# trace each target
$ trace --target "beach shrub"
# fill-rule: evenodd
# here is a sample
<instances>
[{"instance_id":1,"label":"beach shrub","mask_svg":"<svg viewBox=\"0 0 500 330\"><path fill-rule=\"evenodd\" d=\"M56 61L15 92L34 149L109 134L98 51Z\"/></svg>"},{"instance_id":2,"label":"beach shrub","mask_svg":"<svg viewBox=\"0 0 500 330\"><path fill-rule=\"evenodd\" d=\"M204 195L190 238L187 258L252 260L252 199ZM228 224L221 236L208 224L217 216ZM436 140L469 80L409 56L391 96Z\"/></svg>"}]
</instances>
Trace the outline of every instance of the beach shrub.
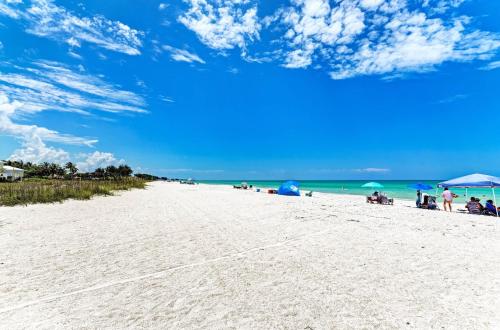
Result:
<instances>
[{"instance_id":1,"label":"beach shrub","mask_svg":"<svg viewBox=\"0 0 500 330\"><path fill-rule=\"evenodd\" d=\"M148 181L137 178L129 177L110 180L71 180L49 179L31 179L20 182L0 182L0 205L5 206L23 205L41 203L46 203L61 202L67 199L87 200L94 196L98 195L103 196L112 195L113 191L124 190L135 188L143 189Z\"/></svg>"}]
</instances>

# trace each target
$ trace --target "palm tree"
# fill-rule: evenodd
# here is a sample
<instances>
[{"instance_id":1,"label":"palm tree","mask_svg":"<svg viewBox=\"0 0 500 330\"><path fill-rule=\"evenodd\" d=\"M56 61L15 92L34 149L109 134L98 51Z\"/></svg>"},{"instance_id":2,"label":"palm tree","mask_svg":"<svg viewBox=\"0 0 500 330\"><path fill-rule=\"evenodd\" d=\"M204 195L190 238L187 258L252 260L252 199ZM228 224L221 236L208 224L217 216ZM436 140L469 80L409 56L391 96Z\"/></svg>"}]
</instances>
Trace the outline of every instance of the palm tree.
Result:
<instances>
[{"instance_id":1,"label":"palm tree","mask_svg":"<svg viewBox=\"0 0 500 330\"><path fill-rule=\"evenodd\" d=\"M115 166L111 165L111 166L106 167L105 172L106 170L106 175L107 177L111 177L116 178L118 174L117 168Z\"/></svg>"},{"instance_id":2,"label":"palm tree","mask_svg":"<svg viewBox=\"0 0 500 330\"><path fill-rule=\"evenodd\" d=\"M40 174L43 176L49 176L50 174L50 163L46 162L45 162L40 165Z\"/></svg>"},{"instance_id":3,"label":"palm tree","mask_svg":"<svg viewBox=\"0 0 500 330\"><path fill-rule=\"evenodd\" d=\"M93 176L97 178L101 178L104 177L105 173L105 170L101 168L98 168L94 170Z\"/></svg>"},{"instance_id":4,"label":"palm tree","mask_svg":"<svg viewBox=\"0 0 500 330\"><path fill-rule=\"evenodd\" d=\"M56 163L53 163L49 165L49 171L50 175L54 178L57 175L62 175L60 174L65 172L64 171L60 165Z\"/></svg>"},{"instance_id":5,"label":"palm tree","mask_svg":"<svg viewBox=\"0 0 500 330\"><path fill-rule=\"evenodd\" d=\"M76 165L71 162L67 162L65 165L65 168L72 177L78 172L78 167L77 169Z\"/></svg>"},{"instance_id":6,"label":"palm tree","mask_svg":"<svg viewBox=\"0 0 500 330\"><path fill-rule=\"evenodd\" d=\"M132 175L133 171L128 165L120 165L118 168L118 172L119 176L124 177L128 177Z\"/></svg>"}]
</instances>

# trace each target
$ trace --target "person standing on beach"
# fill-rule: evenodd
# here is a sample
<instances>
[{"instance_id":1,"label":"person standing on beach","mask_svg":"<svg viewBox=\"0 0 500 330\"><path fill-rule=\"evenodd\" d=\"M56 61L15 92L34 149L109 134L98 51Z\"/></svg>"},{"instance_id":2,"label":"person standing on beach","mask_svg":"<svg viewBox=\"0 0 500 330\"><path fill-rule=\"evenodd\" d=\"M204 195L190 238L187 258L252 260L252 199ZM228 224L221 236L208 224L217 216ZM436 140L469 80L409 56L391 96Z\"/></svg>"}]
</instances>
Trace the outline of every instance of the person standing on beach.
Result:
<instances>
[{"instance_id":1,"label":"person standing on beach","mask_svg":"<svg viewBox=\"0 0 500 330\"><path fill-rule=\"evenodd\" d=\"M454 196L454 194L447 188L445 188L442 195L443 199L443 203L444 211L448 210L447 209L447 204L450 212L452 212L452 204Z\"/></svg>"},{"instance_id":2,"label":"person standing on beach","mask_svg":"<svg viewBox=\"0 0 500 330\"><path fill-rule=\"evenodd\" d=\"M417 190L417 196L416 205L419 209L421 207L422 199L422 194L420 190Z\"/></svg>"}]
</instances>

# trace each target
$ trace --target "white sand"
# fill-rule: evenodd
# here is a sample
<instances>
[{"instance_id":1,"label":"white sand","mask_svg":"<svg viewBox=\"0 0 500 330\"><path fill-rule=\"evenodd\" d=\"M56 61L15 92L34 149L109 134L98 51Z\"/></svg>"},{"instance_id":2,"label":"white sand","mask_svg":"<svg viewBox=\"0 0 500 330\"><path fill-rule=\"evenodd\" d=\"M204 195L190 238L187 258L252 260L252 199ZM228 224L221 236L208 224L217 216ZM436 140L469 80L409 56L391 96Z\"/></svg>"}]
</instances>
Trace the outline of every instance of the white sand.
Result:
<instances>
[{"instance_id":1,"label":"white sand","mask_svg":"<svg viewBox=\"0 0 500 330\"><path fill-rule=\"evenodd\" d=\"M66 329L70 328L253 329L438 328L483 329L500 327L500 236L494 218L414 209L400 200L394 207L365 204L363 197L316 194L313 198L297 198L234 190L226 186L189 186L172 183L154 183L146 190L136 190L112 197L98 198L91 201L71 201L59 204L0 209L0 328Z\"/></svg>"}]
</instances>

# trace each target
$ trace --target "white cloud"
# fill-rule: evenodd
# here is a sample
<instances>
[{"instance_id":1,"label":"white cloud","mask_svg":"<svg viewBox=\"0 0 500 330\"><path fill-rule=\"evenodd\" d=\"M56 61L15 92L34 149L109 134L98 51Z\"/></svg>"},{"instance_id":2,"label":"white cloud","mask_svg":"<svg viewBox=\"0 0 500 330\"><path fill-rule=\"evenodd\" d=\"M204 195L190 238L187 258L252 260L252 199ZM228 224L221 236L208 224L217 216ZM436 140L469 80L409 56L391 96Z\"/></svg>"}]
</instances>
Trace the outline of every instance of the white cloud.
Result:
<instances>
[{"instance_id":1,"label":"white cloud","mask_svg":"<svg viewBox=\"0 0 500 330\"><path fill-rule=\"evenodd\" d=\"M22 0L13 1L9 0L0 3L0 14L14 19L18 19L19 15L18 10L17 10L11 6L22 3Z\"/></svg>"},{"instance_id":2,"label":"white cloud","mask_svg":"<svg viewBox=\"0 0 500 330\"><path fill-rule=\"evenodd\" d=\"M337 6L331 8L328 0L294 0L295 6L283 11L282 16L282 23L288 27L284 37L291 49L287 54L285 58L285 66L291 68L305 68L312 64L317 52L320 56L322 51L336 47L348 44L364 31L365 27L364 18L364 13L357 3L349 1L343 1ZM324 52L323 56L330 56Z\"/></svg>"},{"instance_id":3,"label":"white cloud","mask_svg":"<svg viewBox=\"0 0 500 330\"><path fill-rule=\"evenodd\" d=\"M261 27L257 14L257 6L251 5L249 0L188 0L190 7L188 11L179 17L179 21L191 30L195 32L201 41L209 47L218 50L232 49L238 47L245 50L247 42L259 39L259 31Z\"/></svg>"},{"instance_id":4,"label":"white cloud","mask_svg":"<svg viewBox=\"0 0 500 330\"><path fill-rule=\"evenodd\" d=\"M14 160L21 160L25 162L39 163L46 162L52 162L62 164L66 162L70 161L70 157L69 153L61 149L48 146L38 137L34 137L31 139L23 142L22 148L15 150L9 159Z\"/></svg>"},{"instance_id":5,"label":"white cloud","mask_svg":"<svg viewBox=\"0 0 500 330\"><path fill-rule=\"evenodd\" d=\"M126 112L145 113L144 107L145 103L141 97L131 92L125 91L85 72L83 66L79 66L79 72L55 62L38 61L27 67L23 67L10 63L0 63L0 67L9 66L9 73L0 73L0 134L12 136L20 140L21 148L14 151L10 158L36 162L51 161L61 163L71 158L69 153L62 149L47 145L53 143L83 147L92 147L99 141L94 138L80 137L63 133L33 124L20 124L19 120L27 121L31 114L48 110L78 113L84 115L89 115L97 111L112 112Z\"/></svg>"},{"instance_id":6,"label":"white cloud","mask_svg":"<svg viewBox=\"0 0 500 330\"><path fill-rule=\"evenodd\" d=\"M158 7L159 10L161 11L165 10L168 6L168 4L164 3L160 3Z\"/></svg>"},{"instance_id":7,"label":"white cloud","mask_svg":"<svg viewBox=\"0 0 500 330\"><path fill-rule=\"evenodd\" d=\"M486 71L493 70L500 68L500 61L495 61L488 63L488 64L480 69L484 70L488 70Z\"/></svg>"},{"instance_id":8,"label":"white cloud","mask_svg":"<svg viewBox=\"0 0 500 330\"><path fill-rule=\"evenodd\" d=\"M131 55L139 55L142 44L141 39L144 33L131 28L121 22L109 20L101 16L85 17L79 17L62 7L54 4L52 0L29 0L24 2L11 0L4 3L0 4L0 14L20 21L26 25L26 31L37 36L50 38L61 42L65 42L72 47L79 47L84 42L94 44L106 49Z\"/></svg>"},{"instance_id":9,"label":"white cloud","mask_svg":"<svg viewBox=\"0 0 500 330\"><path fill-rule=\"evenodd\" d=\"M170 97L162 95L158 95L160 96L158 97L161 101L169 103L175 103L175 100L174 100Z\"/></svg>"},{"instance_id":10,"label":"white cloud","mask_svg":"<svg viewBox=\"0 0 500 330\"><path fill-rule=\"evenodd\" d=\"M454 102L466 99L469 96L465 94L457 94L450 97L443 99L440 100L436 103L441 104L443 104L454 103Z\"/></svg>"},{"instance_id":11,"label":"white cloud","mask_svg":"<svg viewBox=\"0 0 500 330\"><path fill-rule=\"evenodd\" d=\"M390 169L386 168L364 168L360 169L355 169L354 172L365 173L387 173L391 171Z\"/></svg>"},{"instance_id":12,"label":"white cloud","mask_svg":"<svg viewBox=\"0 0 500 330\"><path fill-rule=\"evenodd\" d=\"M142 80L140 79L136 79L136 85L139 87L144 89L148 87L147 86L146 83Z\"/></svg>"},{"instance_id":13,"label":"white cloud","mask_svg":"<svg viewBox=\"0 0 500 330\"><path fill-rule=\"evenodd\" d=\"M97 168L104 168L108 166L114 165L116 166L124 163L123 159L118 160L112 153L102 152L97 151L87 154L81 154L77 156L82 160L77 161L76 165L80 172L89 172L94 170Z\"/></svg>"},{"instance_id":14,"label":"white cloud","mask_svg":"<svg viewBox=\"0 0 500 330\"><path fill-rule=\"evenodd\" d=\"M0 93L0 134L13 136L21 139L22 148L15 150L9 158L16 160L21 160L33 162L43 162L45 161L61 163L69 159L69 155L66 151L45 145L44 141L49 141L70 144L91 146L98 141L67 135L63 135L55 131L34 125L24 125L13 123L11 119L22 106L22 103L15 101L11 102L6 95Z\"/></svg>"},{"instance_id":15,"label":"white cloud","mask_svg":"<svg viewBox=\"0 0 500 330\"><path fill-rule=\"evenodd\" d=\"M497 53L500 46L500 34L490 33L469 28L470 18L457 16L434 15L435 11L430 10L431 5L438 5L445 11L459 6L464 1L458 0L426 1L410 6L405 0L340 0L333 3L327 0L292 0L292 6L281 10L277 14L282 34L280 46L284 46L282 58L284 67L293 68L305 68L312 65L316 66L329 67L332 79L343 79L362 75L385 74L393 75L403 72L422 72L435 69L439 65L449 61L462 62L489 59Z\"/></svg>"},{"instance_id":16,"label":"white cloud","mask_svg":"<svg viewBox=\"0 0 500 330\"><path fill-rule=\"evenodd\" d=\"M123 90L102 80L102 79L80 71L76 71L59 63L46 61L36 61L29 66L23 67L7 63L0 64L0 68L4 66L9 67L11 72L7 73L0 72L0 92L4 92L10 99L23 103L22 111L26 113L48 110L54 110L66 112L75 112L83 114L87 114L92 111L101 111L115 113L125 112L140 113L146 113L144 99L134 93Z\"/></svg>"},{"instance_id":17,"label":"white cloud","mask_svg":"<svg viewBox=\"0 0 500 330\"><path fill-rule=\"evenodd\" d=\"M361 0L361 2L360 3L362 7L369 9L373 9L381 5L384 1L385 0Z\"/></svg>"},{"instance_id":18,"label":"white cloud","mask_svg":"<svg viewBox=\"0 0 500 330\"><path fill-rule=\"evenodd\" d=\"M201 169L181 168L164 168L162 169L154 169L155 173L156 172L175 174L183 173L192 174L202 174L217 173L221 173L225 172L224 170L220 169Z\"/></svg>"},{"instance_id":19,"label":"white cloud","mask_svg":"<svg viewBox=\"0 0 500 330\"><path fill-rule=\"evenodd\" d=\"M432 12L441 13L441 14L451 9L459 7L459 6L467 0L423 0L423 7L425 7L429 8Z\"/></svg>"},{"instance_id":20,"label":"white cloud","mask_svg":"<svg viewBox=\"0 0 500 330\"><path fill-rule=\"evenodd\" d=\"M22 160L26 162L40 163L43 162L53 162L63 164L75 158L80 160L78 164L79 169L85 171L93 170L97 167L120 164L124 162L123 160L117 160L113 154L96 151L89 154L83 154L73 157L66 151L62 149L47 145L46 141L58 142L59 143L91 146L97 142L97 140L90 140L78 137L63 134L34 125L22 125L13 123L11 117L15 115L16 111L22 107L22 103L15 101L11 102L4 94L0 93L0 134L15 136L21 140L21 148L16 149L8 158L12 160Z\"/></svg>"},{"instance_id":21,"label":"white cloud","mask_svg":"<svg viewBox=\"0 0 500 330\"><path fill-rule=\"evenodd\" d=\"M170 53L171 58L176 61L191 63L193 62L197 62L201 64L207 63L196 54L188 52L190 51L175 48L169 45L165 45L161 47Z\"/></svg>"},{"instance_id":22,"label":"white cloud","mask_svg":"<svg viewBox=\"0 0 500 330\"><path fill-rule=\"evenodd\" d=\"M18 117L23 111L23 103L16 101L10 101L5 93L0 92L0 134L18 137L28 142L34 141L34 145L39 145L38 140L56 142L66 144L91 146L98 142L97 140L78 137L70 135L60 134L59 132L35 125L25 125L14 123L12 119Z\"/></svg>"}]
</instances>

